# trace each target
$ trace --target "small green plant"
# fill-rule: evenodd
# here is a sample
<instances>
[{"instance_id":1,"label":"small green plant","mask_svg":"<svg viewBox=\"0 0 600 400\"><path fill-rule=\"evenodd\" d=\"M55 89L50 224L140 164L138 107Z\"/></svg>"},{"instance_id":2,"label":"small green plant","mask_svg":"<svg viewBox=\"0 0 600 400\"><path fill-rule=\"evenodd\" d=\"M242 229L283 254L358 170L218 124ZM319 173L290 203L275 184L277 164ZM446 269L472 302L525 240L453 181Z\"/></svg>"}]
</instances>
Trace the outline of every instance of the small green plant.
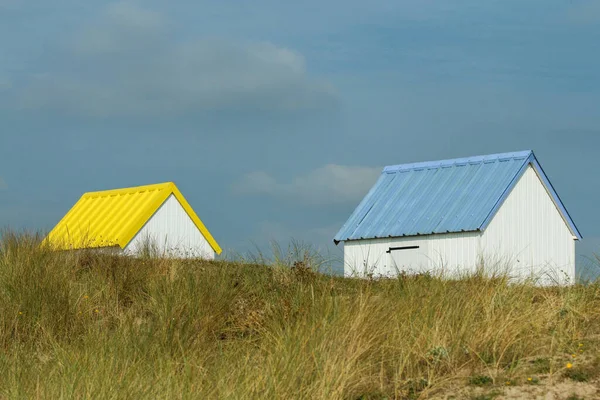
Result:
<instances>
[{"instance_id":1,"label":"small green plant","mask_svg":"<svg viewBox=\"0 0 600 400\"><path fill-rule=\"evenodd\" d=\"M476 375L478 376L473 376L469 378L469 383L474 386L487 386L493 384L493 380L491 377L483 375Z\"/></svg>"},{"instance_id":2,"label":"small green plant","mask_svg":"<svg viewBox=\"0 0 600 400\"><path fill-rule=\"evenodd\" d=\"M375 392L377 393L365 394L361 395L356 398L356 400L387 400L390 398L389 397L384 395L384 394L379 393Z\"/></svg>"},{"instance_id":3,"label":"small green plant","mask_svg":"<svg viewBox=\"0 0 600 400\"><path fill-rule=\"evenodd\" d=\"M406 385L406 391L409 399L415 399L419 398L420 394L424 390L429 386L429 382L425 379L421 378L421 379L409 381Z\"/></svg>"},{"instance_id":4,"label":"small green plant","mask_svg":"<svg viewBox=\"0 0 600 400\"><path fill-rule=\"evenodd\" d=\"M536 358L532 363L532 368L533 372L540 374L546 374L550 372L551 370L551 366L550 359L548 358Z\"/></svg>"},{"instance_id":5,"label":"small green plant","mask_svg":"<svg viewBox=\"0 0 600 400\"><path fill-rule=\"evenodd\" d=\"M590 375L588 371L582 368L569 368L571 369L567 369L564 373L564 377L565 377L574 381L579 382L588 382L590 379Z\"/></svg>"},{"instance_id":6,"label":"small green plant","mask_svg":"<svg viewBox=\"0 0 600 400\"><path fill-rule=\"evenodd\" d=\"M580 397L574 394L570 396L565 400L586 400L582 397Z\"/></svg>"},{"instance_id":7,"label":"small green plant","mask_svg":"<svg viewBox=\"0 0 600 400\"><path fill-rule=\"evenodd\" d=\"M493 400L499 396L503 395L502 394L502 392L498 391L492 391L492 392L484 394L475 395L471 397L471 400Z\"/></svg>"},{"instance_id":8,"label":"small green plant","mask_svg":"<svg viewBox=\"0 0 600 400\"><path fill-rule=\"evenodd\" d=\"M439 346L429 350L426 355L427 360L430 362L434 363L438 363L441 361L449 358L449 354L448 350L444 347L443 346Z\"/></svg>"}]
</instances>

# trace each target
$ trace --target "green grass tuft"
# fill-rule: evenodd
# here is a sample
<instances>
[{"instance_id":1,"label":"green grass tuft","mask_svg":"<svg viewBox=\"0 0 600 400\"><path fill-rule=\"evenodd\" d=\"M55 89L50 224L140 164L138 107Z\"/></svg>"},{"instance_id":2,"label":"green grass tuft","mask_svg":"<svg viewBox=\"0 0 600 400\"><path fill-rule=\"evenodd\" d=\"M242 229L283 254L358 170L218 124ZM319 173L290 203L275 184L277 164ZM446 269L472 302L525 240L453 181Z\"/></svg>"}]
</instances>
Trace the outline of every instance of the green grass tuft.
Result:
<instances>
[{"instance_id":1,"label":"green grass tuft","mask_svg":"<svg viewBox=\"0 0 600 400\"><path fill-rule=\"evenodd\" d=\"M483 375L478 375L470 378L469 381L470 384L476 386L485 386L493 384L493 380L491 377Z\"/></svg>"}]
</instances>

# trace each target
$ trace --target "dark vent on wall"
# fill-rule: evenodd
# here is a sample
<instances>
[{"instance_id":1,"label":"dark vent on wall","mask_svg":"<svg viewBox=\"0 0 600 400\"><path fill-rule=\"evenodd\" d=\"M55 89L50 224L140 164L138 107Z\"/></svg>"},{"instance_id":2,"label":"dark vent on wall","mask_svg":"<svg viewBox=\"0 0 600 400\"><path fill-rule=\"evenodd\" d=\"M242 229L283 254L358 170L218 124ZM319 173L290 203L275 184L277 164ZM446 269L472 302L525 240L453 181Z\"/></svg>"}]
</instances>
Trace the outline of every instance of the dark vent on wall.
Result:
<instances>
[{"instance_id":1,"label":"dark vent on wall","mask_svg":"<svg viewBox=\"0 0 600 400\"><path fill-rule=\"evenodd\" d=\"M393 251L411 250L420 248L420 246L406 246L404 247L390 247L386 252L386 253L390 253Z\"/></svg>"}]
</instances>

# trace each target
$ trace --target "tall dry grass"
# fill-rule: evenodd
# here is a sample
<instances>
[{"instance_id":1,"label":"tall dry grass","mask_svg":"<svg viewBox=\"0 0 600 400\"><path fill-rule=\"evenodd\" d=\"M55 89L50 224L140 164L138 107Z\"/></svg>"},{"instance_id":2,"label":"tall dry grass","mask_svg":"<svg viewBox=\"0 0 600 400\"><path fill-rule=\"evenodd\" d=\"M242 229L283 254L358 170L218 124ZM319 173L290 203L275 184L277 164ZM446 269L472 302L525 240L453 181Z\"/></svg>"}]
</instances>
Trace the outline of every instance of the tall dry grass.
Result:
<instances>
[{"instance_id":1,"label":"tall dry grass","mask_svg":"<svg viewBox=\"0 0 600 400\"><path fill-rule=\"evenodd\" d=\"M183 261L154 258L131 259L108 254L52 252L39 248L39 237L4 233L0 246L0 398L103 398L334 399L423 398L466 381L469 375L484 374L498 381L514 375L532 359L556 357L576 350L581 340L591 344L600 331L600 285L540 289L528 284L511 285L503 277L491 280L476 275L452 282L427 276L380 280L360 280L322 275L309 268L311 258L302 254L282 254L271 266L240 262ZM563 368L552 363L551 370Z\"/></svg>"}]
</instances>

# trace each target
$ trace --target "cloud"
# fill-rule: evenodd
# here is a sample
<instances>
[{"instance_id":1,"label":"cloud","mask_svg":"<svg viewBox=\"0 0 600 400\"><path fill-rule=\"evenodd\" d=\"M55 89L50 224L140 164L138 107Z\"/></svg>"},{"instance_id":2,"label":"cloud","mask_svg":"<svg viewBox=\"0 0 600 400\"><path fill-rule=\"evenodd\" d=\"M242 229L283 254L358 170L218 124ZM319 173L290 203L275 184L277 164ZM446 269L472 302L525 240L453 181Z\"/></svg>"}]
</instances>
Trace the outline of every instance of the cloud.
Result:
<instances>
[{"instance_id":1,"label":"cloud","mask_svg":"<svg viewBox=\"0 0 600 400\"><path fill-rule=\"evenodd\" d=\"M26 109L44 109L71 114L93 116L132 116L175 115L199 111L240 109L247 110L278 110L293 111L326 108L336 103L336 94L332 84L309 77L303 56L296 51L267 42L237 41L213 37L204 37L189 41L174 41L168 23L160 14L134 6L130 2L111 5L96 24L75 35L76 39L67 47L66 58L58 67L31 76L19 96L19 105Z\"/></svg>"},{"instance_id":2,"label":"cloud","mask_svg":"<svg viewBox=\"0 0 600 400\"><path fill-rule=\"evenodd\" d=\"M11 88L12 86L12 82L7 78L3 77L0 75L0 91L7 90Z\"/></svg>"},{"instance_id":3,"label":"cloud","mask_svg":"<svg viewBox=\"0 0 600 400\"><path fill-rule=\"evenodd\" d=\"M295 178L291 181L286 183L278 182L274 177L263 171L256 171L247 174L232 186L232 191L237 194L246 195L264 195L287 198L314 205L339 204L359 201L374 183L381 172L381 167L348 166L329 164Z\"/></svg>"},{"instance_id":4,"label":"cloud","mask_svg":"<svg viewBox=\"0 0 600 400\"><path fill-rule=\"evenodd\" d=\"M164 24L164 19L159 13L149 10L143 9L131 3L124 2L109 5L107 9L107 14L110 20L128 27L131 27L145 29L153 29L162 27Z\"/></svg>"},{"instance_id":5,"label":"cloud","mask_svg":"<svg viewBox=\"0 0 600 400\"><path fill-rule=\"evenodd\" d=\"M600 3L596 0L584 0L576 3L568 9L568 17L572 22L585 24L596 23L600 22Z\"/></svg>"},{"instance_id":6,"label":"cloud","mask_svg":"<svg viewBox=\"0 0 600 400\"><path fill-rule=\"evenodd\" d=\"M168 43L164 43L167 32L167 22L162 15L156 12L140 8L132 3L123 2L113 4L108 6L100 19L95 23L82 29L72 42L68 44L73 56L87 57L91 58L98 57L100 61L107 62L111 61L110 56L123 56L134 52L136 57L144 57L144 52L152 53L159 47L163 47L162 51L165 51L164 47L168 47ZM105 61L101 57L106 57Z\"/></svg>"},{"instance_id":7,"label":"cloud","mask_svg":"<svg viewBox=\"0 0 600 400\"><path fill-rule=\"evenodd\" d=\"M0 0L0 9L5 9L7 10L15 8L17 5L17 0Z\"/></svg>"}]
</instances>

